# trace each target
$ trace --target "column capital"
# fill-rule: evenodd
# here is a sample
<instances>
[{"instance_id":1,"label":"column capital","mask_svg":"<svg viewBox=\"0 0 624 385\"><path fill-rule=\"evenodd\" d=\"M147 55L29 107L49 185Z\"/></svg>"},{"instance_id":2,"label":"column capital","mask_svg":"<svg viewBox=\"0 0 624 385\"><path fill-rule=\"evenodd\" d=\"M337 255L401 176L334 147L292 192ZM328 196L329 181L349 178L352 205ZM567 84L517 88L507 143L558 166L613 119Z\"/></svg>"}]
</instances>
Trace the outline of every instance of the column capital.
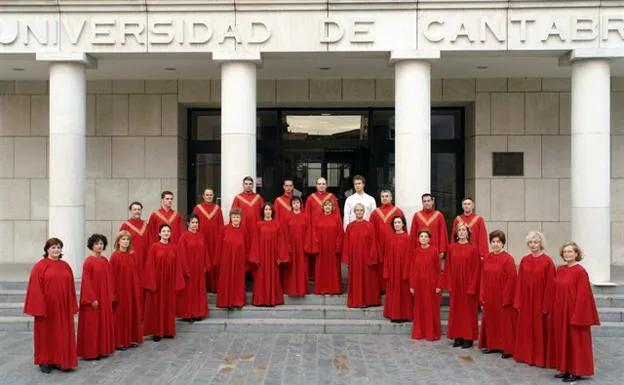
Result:
<instances>
[{"instance_id":1,"label":"column capital","mask_svg":"<svg viewBox=\"0 0 624 385\"><path fill-rule=\"evenodd\" d=\"M261 53L257 51L216 51L212 53L213 61L218 62L248 62L253 63L258 65L262 63Z\"/></svg>"},{"instance_id":2,"label":"column capital","mask_svg":"<svg viewBox=\"0 0 624 385\"><path fill-rule=\"evenodd\" d=\"M58 62L75 63L83 64L86 68L91 69L97 69L97 60L88 54L84 53L76 52L38 52L36 55L36 61Z\"/></svg>"},{"instance_id":3,"label":"column capital","mask_svg":"<svg viewBox=\"0 0 624 385\"><path fill-rule=\"evenodd\" d=\"M438 60L441 56L441 52L438 50L395 50L390 52L390 56L389 63L394 64L399 61L412 60L423 60L427 61Z\"/></svg>"},{"instance_id":4,"label":"column capital","mask_svg":"<svg viewBox=\"0 0 624 385\"><path fill-rule=\"evenodd\" d=\"M616 59L624 58L624 48L612 48L608 49L604 48L584 48L582 49L575 49L570 51L559 57L559 66L570 66L573 62L583 60L592 60L601 59L609 61Z\"/></svg>"}]
</instances>

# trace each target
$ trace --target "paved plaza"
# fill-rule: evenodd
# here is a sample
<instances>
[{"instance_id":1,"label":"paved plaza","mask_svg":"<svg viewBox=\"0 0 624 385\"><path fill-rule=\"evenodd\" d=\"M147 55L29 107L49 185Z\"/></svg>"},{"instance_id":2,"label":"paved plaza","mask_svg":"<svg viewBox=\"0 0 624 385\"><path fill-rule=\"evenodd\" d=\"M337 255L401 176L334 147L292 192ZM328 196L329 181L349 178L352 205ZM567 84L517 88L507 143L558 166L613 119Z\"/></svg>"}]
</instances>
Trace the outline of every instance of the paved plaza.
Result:
<instances>
[{"instance_id":1,"label":"paved plaza","mask_svg":"<svg viewBox=\"0 0 624 385\"><path fill-rule=\"evenodd\" d=\"M509 360L502 360L499 355L484 355L475 349L470 350L452 349L446 339L433 343L413 341L403 336L329 335L209 334L189 333L181 334L174 340L164 340L158 343L147 341L142 347L118 353L103 361L90 362L80 361L78 370L67 374L56 371L49 375L42 374L32 363L32 334L1 332L0 337L0 385L45 384L129 384L172 385L263 384L269 385L328 384L430 384L556 384L562 382L553 378L553 371L521 365ZM624 377L624 338L595 338L595 349L597 376L586 384L621 384Z\"/></svg>"}]
</instances>

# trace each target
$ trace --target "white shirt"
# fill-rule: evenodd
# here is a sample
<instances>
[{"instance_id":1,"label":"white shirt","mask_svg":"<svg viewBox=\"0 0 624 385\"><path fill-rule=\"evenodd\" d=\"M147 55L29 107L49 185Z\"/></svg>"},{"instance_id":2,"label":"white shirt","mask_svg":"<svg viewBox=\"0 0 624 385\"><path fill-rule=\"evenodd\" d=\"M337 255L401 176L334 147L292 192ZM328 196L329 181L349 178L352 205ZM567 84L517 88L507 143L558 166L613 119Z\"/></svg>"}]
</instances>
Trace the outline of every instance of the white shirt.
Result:
<instances>
[{"instance_id":1,"label":"white shirt","mask_svg":"<svg viewBox=\"0 0 624 385\"><path fill-rule=\"evenodd\" d=\"M355 193L351 195L346 199L344 207L344 228L346 229L349 223L355 220L354 207L359 203L363 205L365 209L364 219L369 220L371 214L376 208L376 203L374 198L364 192L361 194Z\"/></svg>"}]
</instances>

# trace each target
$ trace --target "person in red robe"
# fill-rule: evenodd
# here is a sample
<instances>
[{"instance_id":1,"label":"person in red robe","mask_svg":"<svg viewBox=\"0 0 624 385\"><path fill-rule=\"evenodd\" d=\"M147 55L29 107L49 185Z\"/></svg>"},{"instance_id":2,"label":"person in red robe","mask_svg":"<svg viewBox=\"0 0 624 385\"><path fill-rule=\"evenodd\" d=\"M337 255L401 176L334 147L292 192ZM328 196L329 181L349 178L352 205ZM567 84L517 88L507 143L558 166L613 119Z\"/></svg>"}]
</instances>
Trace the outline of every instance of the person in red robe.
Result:
<instances>
[{"instance_id":1,"label":"person in red robe","mask_svg":"<svg viewBox=\"0 0 624 385\"><path fill-rule=\"evenodd\" d=\"M176 334L176 313L178 292L185 288L185 279L189 278L189 273L184 271L182 258L179 257L176 244L171 241L172 231L171 226L167 224L161 224L159 231L160 240L150 246L147 258L144 275L144 289L146 289L144 323L144 335L152 335L153 341L157 342L163 338L174 338Z\"/></svg>"},{"instance_id":2,"label":"person in red robe","mask_svg":"<svg viewBox=\"0 0 624 385\"><path fill-rule=\"evenodd\" d=\"M279 221L274 219L275 211L271 203L267 202L262 205L263 219L256 224L256 232L252 239L252 246L249 261L253 266L252 270L253 274L253 291L252 304L255 306L272 306L284 304L283 293L280 278L280 264L288 262L288 250L286 244L285 234Z\"/></svg>"},{"instance_id":3,"label":"person in red robe","mask_svg":"<svg viewBox=\"0 0 624 385\"><path fill-rule=\"evenodd\" d=\"M515 337L517 321L517 313L513 306L517 277L517 272L514 258L503 249L506 239L504 232L496 230L489 234L491 252L485 258L482 265L482 272L480 290L480 301L482 308L482 314L479 343L479 348L486 354L502 352L502 359L512 358L515 341Z\"/></svg>"},{"instance_id":4,"label":"person in red robe","mask_svg":"<svg viewBox=\"0 0 624 385\"><path fill-rule=\"evenodd\" d=\"M209 312L206 293L206 272L210 270L211 266L210 258L205 242L204 234L199 232L199 218L192 213L188 222L188 231L182 234L178 243L178 255L182 263L184 272L188 272L188 277L184 289L179 292L177 300L177 316L188 322L198 321L208 316Z\"/></svg>"},{"instance_id":5,"label":"person in red robe","mask_svg":"<svg viewBox=\"0 0 624 385\"><path fill-rule=\"evenodd\" d=\"M291 200L292 211L288 215L284 229L289 256L290 263L282 264L283 274L283 288L286 295L293 296L305 296L308 292L308 261L304 249L304 243L307 232L308 220L303 210L303 205L300 197L293 196Z\"/></svg>"},{"instance_id":6,"label":"person in red robe","mask_svg":"<svg viewBox=\"0 0 624 385\"><path fill-rule=\"evenodd\" d=\"M544 313L544 305L549 301L546 297L546 289L554 278L555 268L552 258L544 252L545 244L543 235L539 232L530 232L526 239L530 254L523 257L519 266L517 283L514 300L514 307L518 312L518 321L513 356L516 361L545 368L546 363L547 319Z\"/></svg>"},{"instance_id":7,"label":"person in red robe","mask_svg":"<svg viewBox=\"0 0 624 385\"><path fill-rule=\"evenodd\" d=\"M391 219L395 216L405 216L402 210L392 204L392 194L390 190L386 189L381 191L380 196L381 206L378 207L371 213L370 220L375 230L377 249L379 262L377 266L378 272L378 279L381 290L385 290L385 281L383 278L383 272L382 255L385 249L385 239L393 233L392 228Z\"/></svg>"},{"instance_id":8,"label":"person in red robe","mask_svg":"<svg viewBox=\"0 0 624 385\"><path fill-rule=\"evenodd\" d=\"M110 256L110 263L112 272L114 292L113 299L113 312L115 345L116 349L122 351L128 348L137 346L143 343L142 303L142 284L140 278L142 272L139 268L138 257L131 248L132 236L128 231L122 231L117 235L114 245L115 252Z\"/></svg>"},{"instance_id":9,"label":"person in red robe","mask_svg":"<svg viewBox=\"0 0 624 385\"><path fill-rule=\"evenodd\" d=\"M340 256L342 249L344 231L340 217L334 213L335 207L331 199L323 201L323 215L317 217L313 223L314 228L312 231L314 242L311 250L315 257L314 293L322 295L331 294L342 294L342 282L340 262Z\"/></svg>"},{"instance_id":10,"label":"person in red robe","mask_svg":"<svg viewBox=\"0 0 624 385\"><path fill-rule=\"evenodd\" d=\"M582 249L574 242L566 242L559 249L560 256L566 264L558 268L554 279L548 289L546 312L548 313L549 333L547 355L547 367L557 369L558 373L554 377L563 379L563 382L576 382L585 377L594 375L594 360L592 348L591 326L599 326L600 322L588 275L580 263L583 257Z\"/></svg>"},{"instance_id":11,"label":"person in red robe","mask_svg":"<svg viewBox=\"0 0 624 385\"><path fill-rule=\"evenodd\" d=\"M74 316L78 311L78 307L73 273L69 264L62 260L62 254L63 242L57 238L50 238L45 242L43 259L37 262L31 270L26 294L23 312L34 317L34 364L39 366L42 372L48 374L54 369L68 371L78 367L76 345Z\"/></svg>"},{"instance_id":12,"label":"person in red robe","mask_svg":"<svg viewBox=\"0 0 624 385\"><path fill-rule=\"evenodd\" d=\"M481 263L478 249L470 242L471 236L470 228L465 224L461 223L456 226L455 242L450 245L447 252L445 268L446 276L446 287L450 295L450 305L447 335L449 339L454 339L453 347L472 348L474 340L478 339L478 320L477 316L478 304L478 293Z\"/></svg>"},{"instance_id":13,"label":"person in red robe","mask_svg":"<svg viewBox=\"0 0 624 385\"><path fill-rule=\"evenodd\" d=\"M143 207L142 203L136 201L131 203L129 207L130 215L129 219L121 224L119 231L125 231L129 232L131 236L132 250L137 261L139 273L143 271L149 243L147 230L148 224L142 218L142 211ZM141 298L143 297L142 288L141 290Z\"/></svg>"},{"instance_id":14,"label":"person in red robe","mask_svg":"<svg viewBox=\"0 0 624 385\"><path fill-rule=\"evenodd\" d=\"M263 198L257 193L253 192L254 182L253 177L247 176L243 179L243 192L236 195L232 203L231 209L237 208L241 209L242 215L242 224L249 236L253 236L256 232L256 228L257 222L261 220L261 213L264 202ZM251 247L251 243L246 246ZM246 251L249 253L250 250Z\"/></svg>"},{"instance_id":15,"label":"person in red robe","mask_svg":"<svg viewBox=\"0 0 624 385\"><path fill-rule=\"evenodd\" d=\"M250 242L247 233L241 224L242 216L242 210L239 208L234 208L229 212L230 223L224 227L216 256L213 263L219 268L219 274L216 306L220 308L242 308L246 303L246 293L245 280L248 258L248 243Z\"/></svg>"},{"instance_id":16,"label":"person in red robe","mask_svg":"<svg viewBox=\"0 0 624 385\"><path fill-rule=\"evenodd\" d=\"M455 218L452 227L452 234L456 234L458 225L462 223L467 225L470 232L470 241L477 249L481 258L483 258L487 255L489 251L487 234L484 219L474 211L474 202L472 198L467 197L462 200L462 205L463 213Z\"/></svg>"},{"instance_id":17,"label":"person in red robe","mask_svg":"<svg viewBox=\"0 0 624 385\"><path fill-rule=\"evenodd\" d=\"M426 229L420 229L418 234L419 244L415 249L415 254L412 260L409 275L409 283L410 291L414 297L413 305L413 321L411 339L423 339L431 341L435 341L441 339L441 321L440 316L441 294L441 278L440 253L436 246L431 246L431 232Z\"/></svg>"},{"instance_id":18,"label":"person in red robe","mask_svg":"<svg viewBox=\"0 0 624 385\"><path fill-rule=\"evenodd\" d=\"M388 318L393 322L406 322L412 320L413 316L413 303L409 285L409 271L413 254L413 250L411 247L411 241L407 229L406 219L401 216L396 216L391 220L393 232L387 239L383 256L383 277L386 281L386 293L384 307L384 317Z\"/></svg>"},{"instance_id":19,"label":"person in red robe","mask_svg":"<svg viewBox=\"0 0 624 385\"><path fill-rule=\"evenodd\" d=\"M364 219L365 208L363 204L357 203L354 208L355 220L349 223L345 232L343 245L342 260L344 264L348 266L348 287L347 306L351 308L363 308L371 306L379 306L381 302L378 267L377 269L378 259L377 244L374 226L369 222Z\"/></svg>"},{"instance_id":20,"label":"person in red robe","mask_svg":"<svg viewBox=\"0 0 624 385\"><path fill-rule=\"evenodd\" d=\"M284 193L280 196L275 199L273 206L275 210L275 219L279 221L284 227L292 212L291 201L293 197L294 183L292 179L285 179L283 182L283 189Z\"/></svg>"},{"instance_id":21,"label":"person in red robe","mask_svg":"<svg viewBox=\"0 0 624 385\"><path fill-rule=\"evenodd\" d=\"M223 214L220 206L214 203L215 194L213 188L206 188L203 193L203 202L195 206L193 212L199 219L199 230L204 236L204 240L208 255L211 259L216 255L219 243L221 239L221 235L224 225ZM218 285L218 269L213 265L206 275L207 279L206 285L207 291L216 293Z\"/></svg>"},{"instance_id":22,"label":"person in red robe","mask_svg":"<svg viewBox=\"0 0 624 385\"><path fill-rule=\"evenodd\" d=\"M413 217L410 234L411 234L413 247L416 248L420 245L418 235L419 231L423 229L429 230L431 237L431 245L437 249L442 259L446 253L448 242L448 236L447 223L443 214L434 208L435 204L434 197L429 193L424 193L421 198L423 209L415 213Z\"/></svg>"},{"instance_id":23,"label":"person in red robe","mask_svg":"<svg viewBox=\"0 0 624 385\"><path fill-rule=\"evenodd\" d=\"M171 230L171 235L170 242L177 243L185 228L183 218L177 211L172 209L173 205L174 196L171 191L163 191L161 194L161 207L152 213L149 219L148 226L148 245L152 245L160 240L160 229L163 224L167 224Z\"/></svg>"},{"instance_id":24,"label":"person in red robe","mask_svg":"<svg viewBox=\"0 0 624 385\"><path fill-rule=\"evenodd\" d=\"M88 238L87 247L94 253L87 257L83 265L83 270L81 284L80 304L77 341L78 356L86 360L96 360L107 357L115 351L113 316L113 298L114 288L111 264L102 254L108 243L105 236L100 234L94 234Z\"/></svg>"}]
</instances>

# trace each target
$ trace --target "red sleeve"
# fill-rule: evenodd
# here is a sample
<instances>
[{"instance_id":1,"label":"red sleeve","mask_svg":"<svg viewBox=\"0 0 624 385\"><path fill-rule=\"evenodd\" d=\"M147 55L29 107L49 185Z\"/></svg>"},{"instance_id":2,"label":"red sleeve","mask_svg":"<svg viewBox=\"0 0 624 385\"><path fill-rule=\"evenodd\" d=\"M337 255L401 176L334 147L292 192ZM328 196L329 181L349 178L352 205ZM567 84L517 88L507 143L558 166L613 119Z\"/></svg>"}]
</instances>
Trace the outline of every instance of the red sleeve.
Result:
<instances>
[{"instance_id":1,"label":"red sleeve","mask_svg":"<svg viewBox=\"0 0 624 385\"><path fill-rule=\"evenodd\" d=\"M207 272L211 270L212 266L212 256L207 246L207 244L205 240L204 241L203 249L205 264L205 271Z\"/></svg>"},{"instance_id":2,"label":"red sleeve","mask_svg":"<svg viewBox=\"0 0 624 385\"><path fill-rule=\"evenodd\" d=\"M186 285L186 282L184 276L185 273L183 263L183 258L180 258L178 251L178 247L175 245L170 245L170 252L173 252L175 254L176 266L176 291L180 291L184 289Z\"/></svg>"},{"instance_id":3,"label":"red sleeve","mask_svg":"<svg viewBox=\"0 0 624 385\"><path fill-rule=\"evenodd\" d=\"M417 234L418 230L418 218L417 213L415 213L412 218L412 222L410 230L410 237L411 241L412 249L416 249L419 245L418 236Z\"/></svg>"},{"instance_id":4,"label":"red sleeve","mask_svg":"<svg viewBox=\"0 0 624 385\"><path fill-rule=\"evenodd\" d=\"M85 262L83 266L83 272L81 282L80 305L88 305L97 300L95 292L93 288L93 273L92 258L88 257Z\"/></svg>"},{"instance_id":5,"label":"red sleeve","mask_svg":"<svg viewBox=\"0 0 624 385\"><path fill-rule=\"evenodd\" d=\"M369 223L368 225L370 233L370 238L368 248L367 263L370 267L378 264L379 252L380 248L376 240L377 240L376 231L373 225Z\"/></svg>"},{"instance_id":6,"label":"red sleeve","mask_svg":"<svg viewBox=\"0 0 624 385\"><path fill-rule=\"evenodd\" d=\"M309 234L310 234L309 238L309 243L308 247L305 251L312 254L318 254L320 251L320 239L318 233L318 221L313 223L310 219L310 225L311 223Z\"/></svg>"},{"instance_id":7,"label":"red sleeve","mask_svg":"<svg viewBox=\"0 0 624 385\"><path fill-rule=\"evenodd\" d=\"M505 284L503 290L503 301L502 303L503 307L509 306L513 304L517 278L517 272L515 262L513 257L509 256L504 266L505 274Z\"/></svg>"},{"instance_id":8,"label":"red sleeve","mask_svg":"<svg viewBox=\"0 0 624 385\"><path fill-rule=\"evenodd\" d=\"M223 249L222 245L224 241L226 230L225 226L216 240L217 244L215 248L215 255L213 255L211 261L213 266L217 267L220 265L222 250Z\"/></svg>"},{"instance_id":9,"label":"red sleeve","mask_svg":"<svg viewBox=\"0 0 624 385\"><path fill-rule=\"evenodd\" d=\"M441 264L440 255L439 257L440 251L436 249L435 262L434 266L435 270L435 274L434 278L437 283L437 288L442 288L443 286L443 280L441 272Z\"/></svg>"},{"instance_id":10,"label":"red sleeve","mask_svg":"<svg viewBox=\"0 0 624 385\"><path fill-rule=\"evenodd\" d=\"M173 227L177 227L178 235L177 241L181 237L185 230L185 225L184 220L180 214L179 213L175 216L177 217L175 226Z\"/></svg>"},{"instance_id":11,"label":"red sleeve","mask_svg":"<svg viewBox=\"0 0 624 385\"><path fill-rule=\"evenodd\" d=\"M514 308L519 310L520 309L521 301L521 284L523 277L523 267L524 257L521 261L520 265L519 265L515 291L514 296L513 306Z\"/></svg>"},{"instance_id":12,"label":"red sleeve","mask_svg":"<svg viewBox=\"0 0 624 385\"><path fill-rule=\"evenodd\" d=\"M177 247L177 258L179 261L180 267L183 274L190 274L190 268L188 262L188 244L187 237L183 233L178 242Z\"/></svg>"},{"instance_id":13,"label":"red sleeve","mask_svg":"<svg viewBox=\"0 0 624 385\"><path fill-rule=\"evenodd\" d=\"M409 277L410 269L412 265L414 256L411 250L408 250L402 260L401 267L401 276L403 280L409 280ZM411 240L408 235L408 249L409 249L409 245L411 245Z\"/></svg>"},{"instance_id":14,"label":"red sleeve","mask_svg":"<svg viewBox=\"0 0 624 385\"><path fill-rule=\"evenodd\" d=\"M485 223L482 217L480 217L478 222L479 230L479 234L480 234L478 242L478 248L479 256L482 257L486 256L489 252L488 239L487 231L485 225Z\"/></svg>"},{"instance_id":15,"label":"red sleeve","mask_svg":"<svg viewBox=\"0 0 624 385\"><path fill-rule=\"evenodd\" d=\"M342 253L342 247L343 243L344 233L342 222L338 217L336 222L337 222L339 226L337 238L336 243L336 253L338 254Z\"/></svg>"},{"instance_id":16,"label":"red sleeve","mask_svg":"<svg viewBox=\"0 0 624 385\"><path fill-rule=\"evenodd\" d=\"M445 261L445 270L443 274L443 279L444 287L448 290L449 294L453 292L452 272L453 266L453 255L454 247L452 246L448 249Z\"/></svg>"},{"instance_id":17,"label":"red sleeve","mask_svg":"<svg viewBox=\"0 0 624 385\"><path fill-rule=\"evenodd\" d=\"M72 298L71 299L72 313L74 314L78 313L79 309L75 286L75 279L71 267L68 263L64 262L63 262L65 267L68 272L70 276L70 283L69 281L71 293Z\"/></svg>"},{"instance_id":18,"label":"red sleeve","mask_svg":"<svg viewBox=\"0 0 624 385\"><path fill-rule=\"evenodd\" d=\"M350 247L352 227L350 223L347 227L346 231L344 233L342 249L342 263L348 265L350 264L351 260L351 254Z\"/></svg>"},{"instance_id":19,"label":"red sleeve","mask_svg":"<svg viewBox=\"0 0 624 385\"><path fill-rule=\"evenodd\" d=\"M579 326L588 327L594 325L600 325L600 322L595 302L587 272L583 269L577 274L576 293L576 299L573 313L570 324L574 326Z\"/></svg>"},{"instance_id":20,"label":"red sleeve","mask_svg":"<svg viewBox=\"0 0 624 385\"><path fill-rule=\"evenodd\" d=\"M119 292L119 285L117 284L118 280L117 279L119 275L119 266L118 253L116 250L111 256L109 262L109 267L111 279L112 293L113 303L118 302L119 295L118 290Z\"/></svg>"},{"instance_id":21,"label":"red sleeve","mask_svg":"<svg viewBox=\"0 0 624 385\"><path fill-rule=\"evenodd\" d=\"M155 261L155 257L156 249L157 244L154 243L149 246L149 250L147 254L144 274L143 281L143 285L144 289L152 291L156 291L156 282Z\"/></svg>"},{"instance_id":22,"label":"red sleeve","mask_svg":"<svg viewBox=\"0 0 624 385\"><path fill-rule=\"evenodd\" d=\"M331 200L333 201L334 207L334 213L337 217L341 225L341 227L343 227L342 223L342 219L339 207L337 198L332 194Z\"/></svg>"},{"instance_id":23,"label":"red sleeve","mask_svg":"<svg viewBox=\"0 0 624 385\"><path fill-rule=\"evenodd\" d=\"M259 247L259 234L261 226L262 225L260 225L256 227L256 233L253 237L251 241L251 246L250 251L248 257L248 261L251 263L256 264L260 264L260 259L259 254L260 252Z\"/></svg>"},{"instance_id":24,"label":"red sleeve","mask_svg":"<svg viewBox=\"0 0 624 385\"><path fill-rule=\"evenodd\" d=\"M449 240L449 243L453 243L457 242L455 240L456 229L458 221L458 217L454 217L456 218L453 220L451 232Z\"/></svg>"},{"instance_id":25,"label":"red sleeve","mask_svg":"<svg viewBox=\"0 0 624 385\"><path fill-rule=\"evenodd\" d=\"M547 281L544 292L543 296L542 311L545 314L551 314L553 305L556 287L555 289L555 278L559 271L560 270L556 270L555 275L551 280Z\"/></svg>"},{"instance_id":26,"label":"red sleeve","mask_svg":"<svg viewBox=\"0 0 624 385\"><path fill-rule=\"evenodd\" d=\"M46 317L46 308L44 290L44 278L45 266L47 261L42 260L35 264L31 272L28 284L23 313L36 317Z\"/></svg>"},{"instance_id":27,"label":"red sleeve","mask_svg":"<svg viewBox=\"0 0 624 385\"><path fill-rule=\"evenodd\" d=\"M416 288L417 281L416 276L416 263L415 265L416 258L419 258L420 249L412 249L414 250L413 255L412 263L410 264L408 277L409 281L409 286L412 290Z\"/></svg>"},{"instance_id":28,"label":"red sleeve","mask_svg":"<svg viewBox=\"0 0 624 385\"><path fill-rule=\"evenodd\" d=\"M467 287L467 294L474 295L478 293L479 286L481 259L479 252L476 248L473 248L472 257L472 267L471 265L472 270L470 276L470 280Z\"/></svg>"},{"instance_id":29,"label":"red sleeve","mask_svg":"<svg viewBox=\"0 0 624 385\"><path fill-rule=\"evenodd\" d=\"M389 263L386 262L390 259L390 254L392 251L392 246L391 248L392 243L387 241L386 243L385 241L385 249L383 255L383 261L384 259L383 268L383 272L382 276L384 279L388 279L390 275L390 270Z\"/></svg>"},{"instance_id":30,"label":"red sleeve","mask_svg":"<svg viewBox=\"0 0 624 385\"><path fill-rule=\"evenodd\" d=\"M447 253L448 236L447 225L444 215L440 212L438 223L438 232L439 236L438 243L437 247L440 253Z\"/></svg>"}]
</instances>

